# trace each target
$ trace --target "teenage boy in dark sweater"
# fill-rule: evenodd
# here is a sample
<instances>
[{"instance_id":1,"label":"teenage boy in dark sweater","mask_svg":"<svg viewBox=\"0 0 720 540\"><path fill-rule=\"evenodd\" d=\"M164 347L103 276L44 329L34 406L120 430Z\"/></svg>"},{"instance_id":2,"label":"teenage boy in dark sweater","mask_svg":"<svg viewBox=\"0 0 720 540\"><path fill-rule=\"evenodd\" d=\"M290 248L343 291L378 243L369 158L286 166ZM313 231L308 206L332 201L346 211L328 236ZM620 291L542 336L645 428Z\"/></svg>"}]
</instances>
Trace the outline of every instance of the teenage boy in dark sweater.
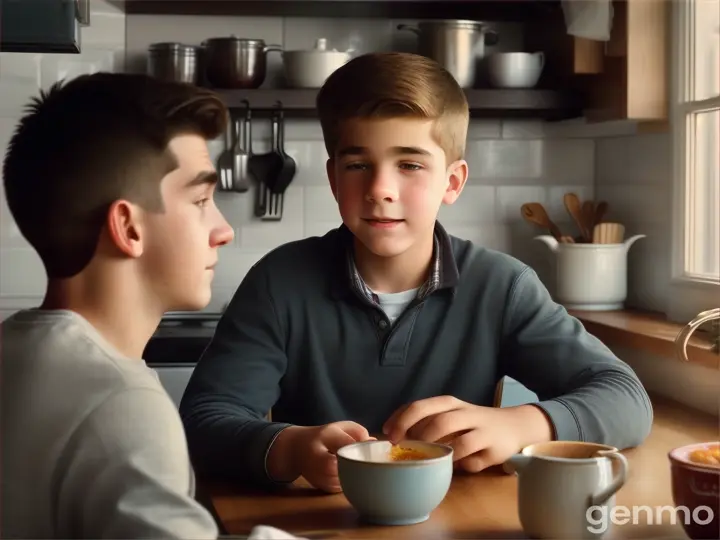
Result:
<instances>
[{"instance_id":1,"label":"teenage boy in dark sweater","mask_svg":"<svg viewBox=\"0 0 720 540\"><path fill-rule=\"evenodd\" d=\"M267 486L292 481L302 474L313 486L329 492L340 491L334 454L341 446L384 432L393 442L405 438L451 442L457 467L473 472L502 462L527 444L556 439L600 442L623 448L639 445L649 433L653 407L636 374L552 299L532 269L510 256L449 235L436 220L440 204L454 204L468 179L468 166L463 157L470 112L464 94L450 74L428 58L399 52L359 56L331 75L318 95L317 106L328 153L327 174L344 224L323 236L290 243L273 250L251 269L236 292L186 390L181 409L195 466L204 474ZM508 408L492 407L496 384L507 374L538 394L539 403Z\"/></svg>"}]
</instances>

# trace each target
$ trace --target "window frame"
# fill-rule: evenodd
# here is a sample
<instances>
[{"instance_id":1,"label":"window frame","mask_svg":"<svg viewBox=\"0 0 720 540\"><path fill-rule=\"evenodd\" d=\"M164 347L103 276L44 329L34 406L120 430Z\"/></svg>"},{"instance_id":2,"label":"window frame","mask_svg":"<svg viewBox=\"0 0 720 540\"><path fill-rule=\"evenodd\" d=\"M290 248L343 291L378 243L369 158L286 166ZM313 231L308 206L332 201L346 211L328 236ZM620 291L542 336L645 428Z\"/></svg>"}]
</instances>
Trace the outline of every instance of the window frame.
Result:
<instances>
[{"instance_id":1,"label":"window frame","mask_svg":"<svg viewBox=\"0 0 720 540\"><path fill-rule=\"evenodd\" d=\"M693 41L695 35L693 31L693 0L672 0L671 91L670 118L673 166L672 171L672 222L671 273L667 314L669 320L685 324L700 312L720 306L720 283L688 276L685 272L686 250L686 234L691 225L686 218L686 193L688 189L689 173L689 141L687 135L688 113L710 107L720 107L720 96L696 101L690 101L692 85L690 71L693 67Z\"/></svg>"}]
</instances>

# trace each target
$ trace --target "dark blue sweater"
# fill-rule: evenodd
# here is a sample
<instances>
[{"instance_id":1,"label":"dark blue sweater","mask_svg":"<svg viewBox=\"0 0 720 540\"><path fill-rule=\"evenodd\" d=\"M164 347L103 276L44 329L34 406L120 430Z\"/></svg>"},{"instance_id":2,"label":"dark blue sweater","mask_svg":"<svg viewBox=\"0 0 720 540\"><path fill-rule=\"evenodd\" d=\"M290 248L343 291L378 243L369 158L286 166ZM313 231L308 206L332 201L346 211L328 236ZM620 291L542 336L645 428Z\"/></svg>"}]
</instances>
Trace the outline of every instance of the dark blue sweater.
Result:
<instances>
[{"instance_id":1,"label":"dark blue sweater","mask_svg":"<svg viewBox=\"0 0 720 540\"><path fill-rule=\"evenodd\" d=\"M279 432L290 424L307 426L352 419L376 434L393 411L404 403L437 395L451 395L474 404L492 406L496 383L507 374L538 394L540 406L552 421L555 439L599 442L625 448L640 444L650 432L653 411L647 393L633 371L552 299L532 269L508 255L479 247L450 235L437 223L433 272L418 298L392 326L358 277L351 255L352 235L345 227L276 248L253 267L242 282L219 323L215 335L196 368L181 403L181 414L186 428L192 460L199 473L263 484L270 482L265 469L266 452ZM264 418L272 408L272 423Z\"/></svg>"}]
</instances>

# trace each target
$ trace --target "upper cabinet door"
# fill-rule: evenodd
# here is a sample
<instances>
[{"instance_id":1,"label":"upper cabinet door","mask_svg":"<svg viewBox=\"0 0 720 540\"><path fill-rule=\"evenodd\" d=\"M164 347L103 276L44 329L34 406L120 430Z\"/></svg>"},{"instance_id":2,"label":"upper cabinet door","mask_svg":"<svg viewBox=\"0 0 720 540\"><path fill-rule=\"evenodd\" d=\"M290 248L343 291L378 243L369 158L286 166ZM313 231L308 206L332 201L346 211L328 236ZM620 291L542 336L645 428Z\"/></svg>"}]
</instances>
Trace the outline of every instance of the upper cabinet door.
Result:
<instances>
[{"instance_id":1,"label":"upper cabinet door","mask_svg":"<svg viewBox=\"0 0 720 540\"><path fill-rule=\"evenodd\" d=\"M76 53L81 53L80 27L89 24L89 0L0 0L0 52Z\"/></svg>"}]
</instances>

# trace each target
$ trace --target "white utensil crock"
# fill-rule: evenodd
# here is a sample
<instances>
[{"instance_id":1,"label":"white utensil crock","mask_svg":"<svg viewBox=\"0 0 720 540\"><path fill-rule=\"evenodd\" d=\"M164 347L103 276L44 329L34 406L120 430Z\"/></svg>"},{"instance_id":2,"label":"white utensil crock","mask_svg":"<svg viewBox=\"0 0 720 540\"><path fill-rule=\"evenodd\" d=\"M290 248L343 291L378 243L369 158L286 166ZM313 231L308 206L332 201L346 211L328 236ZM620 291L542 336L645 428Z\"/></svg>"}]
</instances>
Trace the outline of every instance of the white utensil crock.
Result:
<instances>
[{"instance_id":1,"label":"white utensil crock","mask_svg":"<svg viewBox=\"0 0 720 540\"><path fill-rule=\"evenodd\" d=\"M605 311L622 309L627 296L627 254L632 244L647 235L635 235L619 244L592 244L560 243L551 235L542 235L535 238L545 243L556 256L556 301L568 309L594 311Z\"/></svg>"}]
</instances>

